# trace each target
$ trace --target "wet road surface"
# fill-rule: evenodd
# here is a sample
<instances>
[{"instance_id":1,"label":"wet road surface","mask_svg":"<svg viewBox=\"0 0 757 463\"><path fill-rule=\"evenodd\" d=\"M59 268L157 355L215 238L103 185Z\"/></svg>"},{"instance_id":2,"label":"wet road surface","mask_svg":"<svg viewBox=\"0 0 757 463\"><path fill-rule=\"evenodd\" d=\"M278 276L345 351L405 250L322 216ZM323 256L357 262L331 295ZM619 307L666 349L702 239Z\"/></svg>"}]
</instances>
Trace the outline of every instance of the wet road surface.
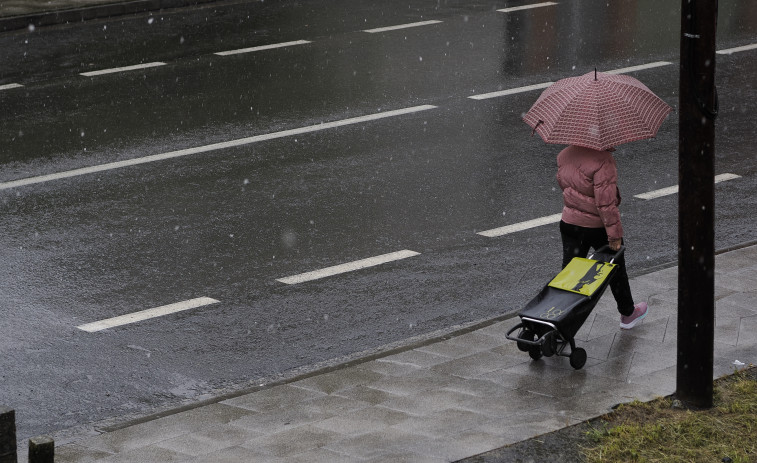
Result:
<instances>
[{"instance_id":1,"label":"wet road surface","mask_svg":"<svg viewBox=\"0 0 757 463\"><path fill-rule=\"evenodd\" d=\"M489 237L478 233L560 213L561 197L554 176L557 146L544 145L519 119L540 93L534 86L591 70L628 69L675 109L678 84L678 12L641 0L609 6L604 2L563 3L507 12L508 2L389 2L302 2L230 3L0 35L0 104L2 108L0 190L2 273L0 402L18 409L20 438L115 417L136 416L230 391L385 345L519 309L554 273L561 259L556 223ZM757 164L754 154L755 48L718 55L717 72L721 113L717 123L717 172L737 175L717 187L717 248L755 240ZM655 139L626 145L617 151L631 274L676 261L677 195L645 200L634 196L677 184L677 115L672 113ZM757 43L757 8L749 1L721 1L719 51ZM92 333L77 326L200 298L208 304ZM297 284L283 283L289 277L401 251L403 259Z\"/></svg>"}]
</instances>

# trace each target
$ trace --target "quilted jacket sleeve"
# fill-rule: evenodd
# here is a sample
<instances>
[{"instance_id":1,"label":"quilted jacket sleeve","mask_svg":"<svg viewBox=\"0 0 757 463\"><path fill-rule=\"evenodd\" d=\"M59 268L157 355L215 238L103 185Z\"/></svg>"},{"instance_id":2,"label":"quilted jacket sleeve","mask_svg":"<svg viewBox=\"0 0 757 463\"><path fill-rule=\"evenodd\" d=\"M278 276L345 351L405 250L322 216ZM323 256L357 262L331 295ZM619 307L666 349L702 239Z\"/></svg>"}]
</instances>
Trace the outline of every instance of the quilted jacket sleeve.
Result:
<instances>
[{"instance_id":1,"label":"quilted jacket sleeve","mask_svg":"<svg viewBox=\"0 0 757 463\"><path fill-rule=\"evenodd\" d=\"M615 161L612 156L608 156L594 175L594 194L596 203L600 217L605 227L609 239L619 239L623 237L623 228L621 222L620 213L618 208L620 201L620 196L617 184L617 170Z\"/></svg>"}]
</instances>

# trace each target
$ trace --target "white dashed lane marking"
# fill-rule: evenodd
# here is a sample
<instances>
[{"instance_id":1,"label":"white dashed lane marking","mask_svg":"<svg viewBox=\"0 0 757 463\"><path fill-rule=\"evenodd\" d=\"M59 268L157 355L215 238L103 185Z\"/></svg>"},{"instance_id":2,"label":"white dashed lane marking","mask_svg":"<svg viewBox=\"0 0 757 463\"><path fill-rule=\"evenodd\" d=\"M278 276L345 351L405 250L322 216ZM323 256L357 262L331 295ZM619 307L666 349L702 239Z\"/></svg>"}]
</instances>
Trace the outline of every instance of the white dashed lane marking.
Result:
<instances>
[{"instance_id":1,"label":"white dashed lane marking","mask_svg":"<svg viewBox=\"0 0 757 463\"><path fill-rule=\"evenodd\" d=\"M750 45L746 45L718 51L715 53L729 55L735 53L745 51L757 49L757 44L748 44Z\"/></svg>"},{"instance_id":2,"label":"white dashed lane marking","mask_svg":"<svg viewBox=\"0 0 757 463\"><path fill-rule=\"evenodd\" d=\"M78 326L78 329L89 332L95 332L104 330L110 328L124 325L179 312L188 310L208 305L219 303L219 301L208 297L202 297L177 303L154 308L132 313L99 321Z\"/></svg>"},{"instance_id":3,"label":"white dashed lane marking","mask_svg":"<svg viewBox=\"0 0 757 463\"><path fill-rule=\"evenodd\" d=\"M553 2L541 2L543 3L532 4L514 7L511 7L502 9L498 9L499 12L507 13L524 10L543 7L556 5L559 3Z\"/></svg>"},{"instance_id":4,"label":"white dashed lane marking","mask_svg":"<svg viewBox=\"0 0 757 463\"><path fill-rule=\"evenodd\" d=\"M220 56L226 56L261 51L273 49L282 48L306 44L312 43L310 41L304 40L293 41L259 46L219 52L214 53Z\"/></svg>"},{"instance_id":5,"label":"white dashed lane marking","mask_svg":"<svg viewBox=\"0 0 757 463\"><path fill-rule=\"evenodd\" d=\"M633 196L636 198L647 200L653 199L674 194L677 194L679 190L679 185L669 187ZM729 173L726 173L715 176L714 181L716 184L721 182L730 180L740 178L740 176L735 174Z\"/></svg>"},{"instance_id":6,"label":"white dashed lane marking","mask_svg":"<svg viewBox=\"0 0 757 463\"><path fill-rule=\"evenodd\" d=\"M291 285L305 282L371 267L415 256L419 255L420 253L408 250L400 251L368 258L313 271L278 279L276 281Z\"/></svg>"},{"instance_id":7,"label":"white dashed lane marking","mask_svg":"<svg viewBox=\"0 0 757 463\"><path fill-rule=\"evenodd\" d=\"M136 65L120 67L113 68L95 71L83 72L81 75L90 77L108 74L132 71L156 67L163 66L167 63L161 62L152 62L150 63L145 63Z\"/></svg>"},{"instance_id":8,"label":"white dashed lane marking","mask_svg":"<svg viewBox=\"0 0 757 463\"><path fill-rule=\"evenodd\" d=\"M442 23L442 21L434 20L430 20L426 21L418 22L397 25L377 28L365 30L362 32L373 33L378 33L397 30L423 26L437 24Z\"/></svg>"}]
</instances>

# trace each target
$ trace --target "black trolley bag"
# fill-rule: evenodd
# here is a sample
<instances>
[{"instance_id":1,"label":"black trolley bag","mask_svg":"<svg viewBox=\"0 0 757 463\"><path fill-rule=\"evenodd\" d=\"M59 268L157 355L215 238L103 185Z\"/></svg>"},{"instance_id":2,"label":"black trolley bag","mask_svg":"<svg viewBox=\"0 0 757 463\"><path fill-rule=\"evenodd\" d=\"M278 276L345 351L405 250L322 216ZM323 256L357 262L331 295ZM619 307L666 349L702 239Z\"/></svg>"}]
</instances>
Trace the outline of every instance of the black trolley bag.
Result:
<instances>
[{"instance_id":1,"label":"black trolley bag","mask_svg":"<svg viewBox=\"0 0 757 463\"><path fill-rule=\"evenodd\" d=\"M574 337L594 308L617 271L615 260L624 253L625 247L621 247L615 254L608 254L609 246L605 245L586 258L573 258L565 268L551 281L518 314L522 321L507 332L507 339L514 340L521 351L528 352L530 357L534 360L555 355L569 357L571 366L575 369L580 369L586 364L587 354L583 348L576 347ZM565 352L569 344L570 350ZM518 330L517 336L512 335Z\"/></svg>"}]
</instances>

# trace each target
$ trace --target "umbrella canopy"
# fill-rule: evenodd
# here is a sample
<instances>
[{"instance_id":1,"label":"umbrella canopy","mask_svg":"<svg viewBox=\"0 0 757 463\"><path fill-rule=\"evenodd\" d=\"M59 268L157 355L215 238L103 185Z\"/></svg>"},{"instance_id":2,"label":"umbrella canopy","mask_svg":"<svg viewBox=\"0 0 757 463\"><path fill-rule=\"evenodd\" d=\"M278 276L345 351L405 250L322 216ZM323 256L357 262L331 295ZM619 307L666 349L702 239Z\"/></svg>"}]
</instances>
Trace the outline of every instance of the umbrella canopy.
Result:
<instances>
[{"instance_id":1,"label":"umbrella canopy","mask_svg":"<svg viewBox=\"0 0 757 463\"><path fill-rule=\"evenodd\" d=\"M638 80L630 76L610 74L593 71L582 76L561 79L546 89L522 119L548 143L576 145L603 150L628 142L654 137L663 121L672 109Z\"/></svg>"}]
</instances>

